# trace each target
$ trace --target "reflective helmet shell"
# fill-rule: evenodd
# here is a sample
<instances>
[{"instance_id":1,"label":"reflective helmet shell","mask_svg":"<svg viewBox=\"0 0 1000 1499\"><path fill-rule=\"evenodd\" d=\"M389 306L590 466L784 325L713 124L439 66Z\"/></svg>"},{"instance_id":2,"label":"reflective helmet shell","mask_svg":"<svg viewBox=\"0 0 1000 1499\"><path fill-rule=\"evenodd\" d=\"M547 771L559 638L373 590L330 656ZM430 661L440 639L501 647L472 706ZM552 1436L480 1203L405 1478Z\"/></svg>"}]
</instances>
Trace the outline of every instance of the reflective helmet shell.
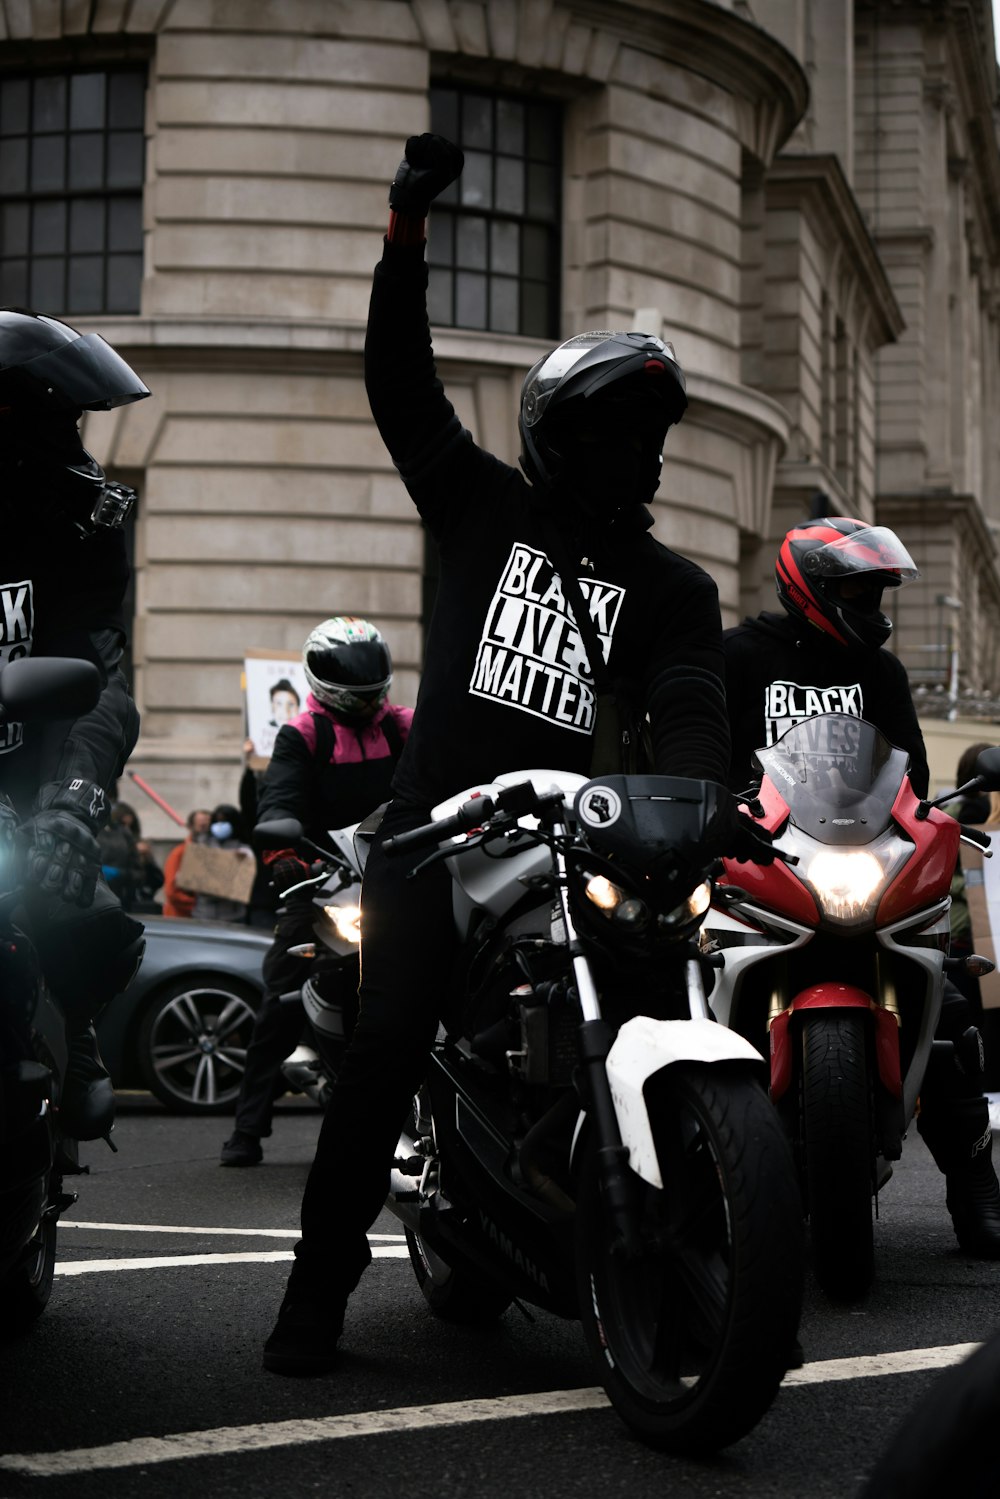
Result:
<instances>
[{"instance_id":1,"label":"reflective helmet shell","mask_svg":"<svg viewBox=\"0 0 1000 1499\"><path fill-rule=\"evenodd\" d=\"M591 331L574 336L544 357L529 371L523 382L519 410L519 429L522 447L520 462L528 479L535 485L550 486L559 476L564 459L552 440L553 425L571 416L585 423L592 406L607 397L626 398L632 394L662 421L662 433L679 420L687 406L685 379L671 345L648 333L619 331Z\"/></svg>"},{"instance_id":2,"label":"reflective helmet shell","mask_svg":"<svg viewBox=\"0 0 1000 1499\"><path fill-rule=\"evenodd\" d=\"M386 700L392 680L392 665L389 649L378 629L368 621L357 617L339 616L325 620L310 633L303 647L303 668L310 690L319 701L345 718L366 718Z\"/></svg>"},{"instance_id":3,"label":"reflective helmet shell","mask_svg":"<svg viewBox=\"0 0 1000 1499\"><path fill-rule=\"evenodd\" d=\"M110 409L148 396L150 391L129 366L96 332L83 335L60 320L23 309L0 309L0 408L9 407L21 412L42 415L52 412L74 412Z\"/></svg>"},{"instance_id":4,"label":"reflective helmet shell","mask_svg":"<svg viewBox=\"0 0 1000 1499\"><path fill-rule=\"evenodd\" d=\"M870 577L880 593L883 587L898 587L920 576L917 567L893 531L846 517L828 517L805 522L787 532L776 559L775 575L778 598L789 615L810 624L843 646L878 648L890 638L893 623L874 601L854 600L841 594L840 584L847 578Z\"/></svg>"}]
</instances>

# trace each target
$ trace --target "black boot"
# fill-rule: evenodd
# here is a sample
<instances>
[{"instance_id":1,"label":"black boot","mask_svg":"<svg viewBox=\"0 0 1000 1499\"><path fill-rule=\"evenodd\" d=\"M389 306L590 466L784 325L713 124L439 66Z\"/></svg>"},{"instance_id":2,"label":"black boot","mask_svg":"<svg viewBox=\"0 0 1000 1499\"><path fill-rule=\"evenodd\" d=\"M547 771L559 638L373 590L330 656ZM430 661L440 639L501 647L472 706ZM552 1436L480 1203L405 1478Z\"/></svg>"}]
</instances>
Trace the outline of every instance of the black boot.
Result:
<instances>
[{"instance_id":1,"label":"black boot","mask_svg":"<svg viewBox=\"0 0 1000 1499\"><path fill-rule=\"evenodd\" d=\"M366 1243L362 1267L340 1277L331 1275L319 1283L306 1278L298 1264L293 1268L275 1326L264 1345L262 1365L268 1371L295 1376L311 1376L329 1372L336 1365L338 1340L343 1330L347 1299L372 1259Z\"/></svg>"},{"instance_id":2,"label":"black boot","mask_svg":"<svg viewBox=\"0 0 1000 1499\"><path fill-rule=\"evenodd\" d=\"M94 1026L88 1025L70 1031L68 1035L68 1060L59 1103L58 1124L62 1133L78 1140L91 1140L109 1136L114 1121L115 1103L112 1082L100 1055Z\"/></svg>"},{"instance_id":3,"label":"black boot","mask_svg":"<svg viewBox=\"0 0 1000 1499\"><path fill-rule=\"evenodd\" d=\"M966 1252L979 1258L1000 1259L1000 1186L993 1166L988 1102L984 1096L935 1100L929 1109L924 1102L918 1121L918 1129L946 1180L946 1201L960 1246Z\"/></svg>"}]
</instances>

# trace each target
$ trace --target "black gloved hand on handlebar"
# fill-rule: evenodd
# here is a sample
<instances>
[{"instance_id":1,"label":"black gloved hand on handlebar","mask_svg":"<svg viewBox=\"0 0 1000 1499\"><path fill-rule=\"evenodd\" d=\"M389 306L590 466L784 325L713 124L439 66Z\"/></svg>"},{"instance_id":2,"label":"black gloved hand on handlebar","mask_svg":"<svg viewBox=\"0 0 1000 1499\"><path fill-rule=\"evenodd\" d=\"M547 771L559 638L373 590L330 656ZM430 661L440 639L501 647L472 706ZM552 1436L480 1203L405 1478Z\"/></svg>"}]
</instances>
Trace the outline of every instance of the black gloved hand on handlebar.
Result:
<instances>
[{"instance_id":1,"label":"black gloved hand on handlebar","mask_svg":"<svg viewBox=\"0 0 1000 1499\"><path fill-rule=\"evenodd\" d=\"M730 797L718 805L713 833L718 854L742 862L751 862L761 865L771 865L777 856L771 845L771 834L763 827L741 812L736 798Z\"/></svg>"},{"instance_id":2,"label":"black gloved hand on handlebar","mask_svg":"<svg viewBox=\"0 0 1000 1499\"><path fill-rule=\"evenodd\" d=\"M464 155L460 148L441 136L429 133L409 137L406 143L405 152L389 191L389 205L393 212L409 218L424 219L432 201L459 177L464 165Z\"/></svg>"},{"instance_id":3,"label":"black gloved hand on handlebar","mask_svg":"<svg viewBox=\"0 0 1000 1499\"><path fill-rule=\"evenodd\" d=\"M28 883L40 887L44 894L59 895L67 902L87 908L93 902L101 857L96 835L107 823L110 809L104 789L87 779L74 778L52 788L44 788L39 798L46 803L19 830L17 836L26 850L25 876Z\"/></svg>"},{"instance_id":4,"label":"black gloved hand on handlebar","mask_svg":"<svg viewBox=\"0 0 1000 1499\"><path fill-rule=\"evenodd\" d=\"M280 897L289 889L309 877L311 870L309 865L289 849L279 851L270 859L264 858L270 883Z\"/></svg>"}]
</instances>

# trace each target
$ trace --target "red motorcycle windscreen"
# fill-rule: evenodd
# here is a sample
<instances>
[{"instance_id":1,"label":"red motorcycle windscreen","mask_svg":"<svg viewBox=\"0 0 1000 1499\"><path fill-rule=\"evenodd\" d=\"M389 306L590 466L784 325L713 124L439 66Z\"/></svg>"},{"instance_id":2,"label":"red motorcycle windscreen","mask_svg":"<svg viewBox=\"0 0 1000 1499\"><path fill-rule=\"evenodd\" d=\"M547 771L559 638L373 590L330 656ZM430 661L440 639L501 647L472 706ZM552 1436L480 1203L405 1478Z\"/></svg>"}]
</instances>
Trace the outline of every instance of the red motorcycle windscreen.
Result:
<instances>
[{"instance_id":1,"label":"red motorcycle windscreen","mask_svg":"<svg viewBox=\"0 0 1000 1499\"><path fill-rule=\"evenodd\" d=\"M889 827L892 808L906 772L909 759L904 751L894 747L876 727L864 720L845 714L820 714L789 729L772 747L759 749L755 756L789 807L793 822L804 832L828 844L854 844L871 842Z\"/></svg>"}]
</instances>

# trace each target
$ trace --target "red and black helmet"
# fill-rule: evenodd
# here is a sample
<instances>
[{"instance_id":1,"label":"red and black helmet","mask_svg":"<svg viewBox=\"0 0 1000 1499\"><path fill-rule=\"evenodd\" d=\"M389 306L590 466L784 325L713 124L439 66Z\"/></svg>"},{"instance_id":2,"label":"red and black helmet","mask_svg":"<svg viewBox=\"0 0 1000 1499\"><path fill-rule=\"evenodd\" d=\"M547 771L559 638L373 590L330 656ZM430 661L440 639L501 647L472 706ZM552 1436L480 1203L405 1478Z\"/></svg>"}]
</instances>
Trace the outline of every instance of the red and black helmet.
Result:
<instances>
[{"instance_id":1,"label":"red and black helmet","mask_svg":"<svg viewBox=\"0 0 1000 1499\"><path fill-rule=\"evenodd\" d=\"M880 610L883 588L897 587L920 576L912 559L893 531L846 517L827 517L804 522L788 531L779 550L775 568L778 597L788 614L817 628L842 646L876 648L886 643L892 631L892 621Z\"/></svg>"}]
</instances>

